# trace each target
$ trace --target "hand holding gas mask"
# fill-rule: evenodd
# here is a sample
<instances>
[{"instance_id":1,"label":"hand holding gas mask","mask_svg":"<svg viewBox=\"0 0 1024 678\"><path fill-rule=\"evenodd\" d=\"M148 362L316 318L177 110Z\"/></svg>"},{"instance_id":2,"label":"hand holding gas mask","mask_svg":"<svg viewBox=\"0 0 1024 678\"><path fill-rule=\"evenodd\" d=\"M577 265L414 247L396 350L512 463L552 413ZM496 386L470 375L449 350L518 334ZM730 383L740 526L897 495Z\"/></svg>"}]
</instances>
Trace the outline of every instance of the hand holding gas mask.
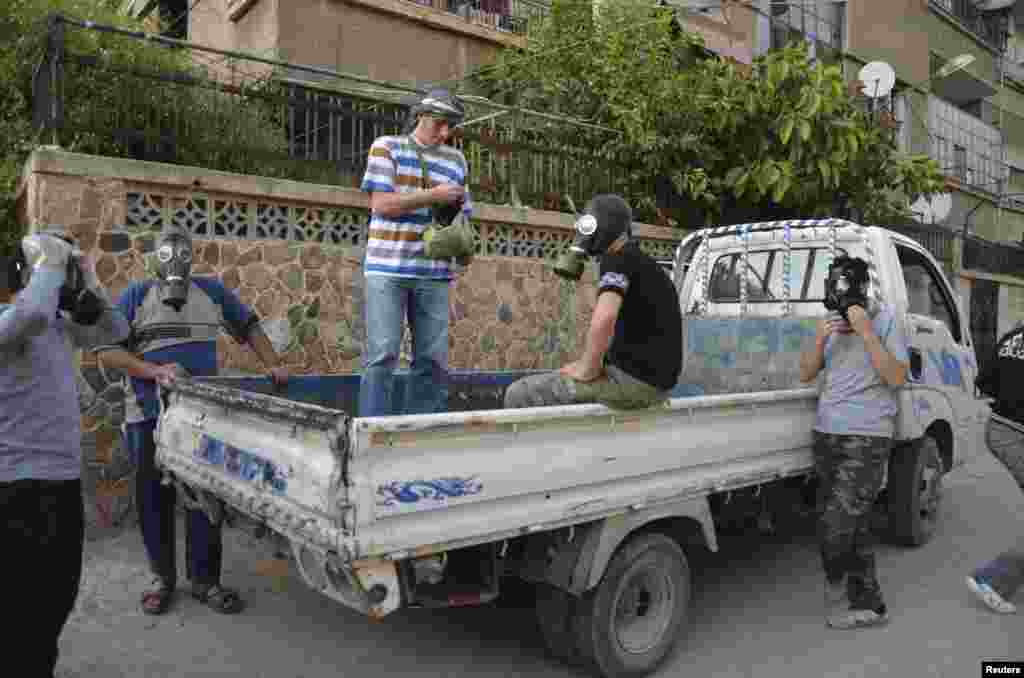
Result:
<instances>
[{"instance_id":1,"label":"hand holding gas mask","mask_svg":"<svg viewBox=\"0 0 1024 678\"><path fill-rule=\"evenodd\" d=\"M58 310L65 312L74 323L94 326L105 309L109 306L100 288L91 264L81 251L76 249L72 240L61 234L41 232L23 237L18 254L10 264L9 278L13 290L17 291L28 285L33 271L53 270L65 272L65 280L59 292Z\"/></svg>"},{"instance_id":2,"label":"hand holding gas mask","mask_svg":"<svg viewBox=\"0 0 1024 678\"><path fill-rule=\"evenodd\" d=\"M843 320L849 323L849 309L854 306L858 306L867 311L868 303L867 291L869 280L868 264L862 259L854 257L842 256L837 258L830 264L825 284L825 295L824 304L825 308L841 316Z\"/></svg>"}]
</instances>

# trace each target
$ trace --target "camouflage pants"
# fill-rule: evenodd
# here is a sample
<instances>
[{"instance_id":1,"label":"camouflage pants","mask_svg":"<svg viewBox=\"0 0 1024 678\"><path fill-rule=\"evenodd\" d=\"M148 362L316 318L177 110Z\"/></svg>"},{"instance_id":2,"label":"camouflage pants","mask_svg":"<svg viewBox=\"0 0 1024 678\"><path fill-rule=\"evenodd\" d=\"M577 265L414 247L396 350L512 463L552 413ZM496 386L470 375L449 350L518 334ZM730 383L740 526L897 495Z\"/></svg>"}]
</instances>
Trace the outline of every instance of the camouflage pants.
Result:
<instances>
[{"instance_id":1,"label":"camouflage pants","mask_svg":"<svg viewBox=\"0 0 1024 678\"><path fill-rule=\"evenodd\" d=\"M845 579L852 609L875 609L882 604L882 596L877 578L870 519L871 510L882 485L893 439L886 437L826 434L814 430L814 463L819 482L819 541L823 565L828 582L836 585Z\"/></svg>"},{"instance_id":2,"label":"camouflage pants","mask_svg":"<svg viewBox=\"0 0 1024 678\"><path fill-rule=\"evenodd\" d=\"M639 409L649 407L667 399L670 394L636 378L612 365L606 365L604 375L591 382L579 382L558 372L529 376L516 381L509 386L505 395L505 408L518 408L587 403L599 403L618 409Z\"/></svg>"}]
</instances>

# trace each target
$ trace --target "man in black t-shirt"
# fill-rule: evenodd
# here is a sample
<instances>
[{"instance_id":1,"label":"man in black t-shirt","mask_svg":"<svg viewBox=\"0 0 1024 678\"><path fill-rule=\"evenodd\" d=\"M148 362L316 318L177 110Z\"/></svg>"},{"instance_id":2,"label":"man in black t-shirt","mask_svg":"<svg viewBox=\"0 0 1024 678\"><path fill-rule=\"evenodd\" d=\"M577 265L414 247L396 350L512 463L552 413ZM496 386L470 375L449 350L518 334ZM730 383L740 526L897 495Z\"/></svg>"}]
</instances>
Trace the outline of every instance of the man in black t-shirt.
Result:
<instances>
[{"instance_id":1,"label":"man in black t-shirt","mask_svg":"<svg viewBox=\"0 0 1024 678\"><path fill-rule=\"evenodd\" d=\"M1000 339L988 364L976 381L976 385L983 393L996 399L986 435L989 450L1008 470L1020 487L1024 490L1024 322ZM967 586L989 609L1002 613L1017 612L1017 606L1010 600L1024 585L1024 537L1018 537L1017 542L990 561L975 569L967 578Z\"/></svg>"},{"instance_id":2,"label":"man in black t-shirt","mask_svg":"<svg viewBox=\"0 0 1024 678\"><path fill-rule=\"evenodd\" d=\"M1024 321L1000 339L986 368L976 379L976 385L984 394L996 399L993 409L995 413L1024 426L1024 359Z\"/></svg>"},{"instance_id":3,"label":"man in black t-shirt","mask_svg":"<svg viewBox=\"0 0 1024 678\"><path fill-rule=\"evenodd\" d=\"M520 379L509 387L505 396L505 407L512 408L595 402L622 409L644 408L665 400L675 385L682 366L682 322L678 299L674 285L660 266L631 240L632 213L626 202L618 195L600 195L593 198L576 224L577 235L574 249L583 254L600 258L600 276L598 296L582 356L557 372Z\"/></svg>"}]
</instances>

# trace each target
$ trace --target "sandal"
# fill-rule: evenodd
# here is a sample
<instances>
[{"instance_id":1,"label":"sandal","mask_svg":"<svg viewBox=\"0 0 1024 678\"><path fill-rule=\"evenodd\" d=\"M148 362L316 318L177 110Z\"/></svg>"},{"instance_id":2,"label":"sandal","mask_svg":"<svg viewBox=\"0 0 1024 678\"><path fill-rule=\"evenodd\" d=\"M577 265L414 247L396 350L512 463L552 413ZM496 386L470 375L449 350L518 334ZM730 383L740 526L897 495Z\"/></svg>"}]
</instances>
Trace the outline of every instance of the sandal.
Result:
<instances>
[{"instance_id":1,"label":"sandal","mask_svg":"<svg viewBox=\"0 0 1024 678\"><path fill-rule=\"evenodd\" d=\"M225 588L217 584L205 587L194 583L191 595L214 610L223 614L235 614L241 612L245 606L244 602L236 591Z\"/></svg>"},{"instance_id":2,"label":"sandal","mask_svg":"<svg viewBox=\"0 0 1024 678\"><path fill-rule=\"evenodd\" d=\"M168 610L172 600L173 594L173 589L166 581L158 577L154 579L155 588L142 593L140 603L143 613L150 615L162 615Z\"/></svg>"}]
</instances>

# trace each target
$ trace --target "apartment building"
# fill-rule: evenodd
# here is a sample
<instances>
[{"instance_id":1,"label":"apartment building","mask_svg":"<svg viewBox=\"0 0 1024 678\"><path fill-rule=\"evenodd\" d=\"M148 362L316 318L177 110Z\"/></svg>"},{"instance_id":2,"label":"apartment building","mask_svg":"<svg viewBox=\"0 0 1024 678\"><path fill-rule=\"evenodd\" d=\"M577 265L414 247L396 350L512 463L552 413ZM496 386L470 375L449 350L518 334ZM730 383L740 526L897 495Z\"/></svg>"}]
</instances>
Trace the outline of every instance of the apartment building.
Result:
<instances>
[{"instance_id":1,"label":"apartment building","mask_svg":"<svg viewBox=\"0 0 1024 678\"><path fill-rule=\"evenodd\" d=\"M958 262L969 270L955 281L972 316L972 328L979 350L1024 317L1024 250L1018 250L1024 236L1024 2L1007 0L759 0L752 4L759 12L757 53L783 45L801 36L821 57L842 64L848 80L854 80L865 63L883 60L894 68L897 80L890 95L877 100L874 106L894 114L898 143L904 151L931 155L950 179L952 207L940 221L922 214L920 221L1003 245L1000 249L971 238L968 255Z\"/></svg>"}]
</instances>

